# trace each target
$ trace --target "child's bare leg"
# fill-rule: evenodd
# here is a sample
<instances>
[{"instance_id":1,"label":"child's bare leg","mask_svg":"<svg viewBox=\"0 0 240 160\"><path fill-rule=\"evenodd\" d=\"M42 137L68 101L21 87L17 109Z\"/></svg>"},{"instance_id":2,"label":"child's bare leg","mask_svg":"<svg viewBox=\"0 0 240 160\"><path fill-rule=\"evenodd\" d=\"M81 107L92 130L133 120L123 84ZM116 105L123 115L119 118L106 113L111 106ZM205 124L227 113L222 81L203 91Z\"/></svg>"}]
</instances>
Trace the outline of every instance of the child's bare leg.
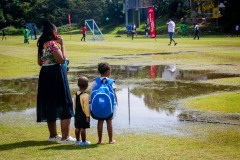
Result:
<instances>
[{"instance_id":1,"label":"child's bare leg","mask_svg":"<svg viewBox=\"0 0 240 160\"><path fill-rule=\"evenodd\" d=\"M104 120L98 120L97 131L98 129L98 144L104 143L103 142L102 138L103 124Z\"/></svg>"},{"instance_id":2,"label":"child's bare leg","mask_svg":"<svg viewBox=\"0 0 240 160\"><path fill-rule=\"evenodd\" d=\"M86 142L86 134L85 129L81 128L80 130L81 134L82 142Z\"/></svg>"},{"instance_id":3,"label":"child's bare leg","mask_svg":"<svg viewBox=\"0 0 240 160\"><path fill-rule=\"evenodd\" d=\"M76 128L75 131L76 140L79 141L80 141L80 129L78 128Z\"/></svg>"},{"instance_id":4,"label":"child's bare leg","mask_svg":"<svg viewBox=\"0 0 240 160\"><path fill-rule=\"evenodd\" d=\"M57 134L56 122L47 122L50 135L50 138L52 138L56 136Z\"/></svg>"},{"instance_id":5,"label":"child's bare leg","mask_svg":"<svg viewBox=\"0 0 240 160\"><path fill-rule=\"evenodd\" d=\"M107 123L107 127L109 139L109 143L111 144L115 143L115 140L112 139L113 133L112 120L110 119L111 120L106 120Z\"/></svg>"}]
</instances>

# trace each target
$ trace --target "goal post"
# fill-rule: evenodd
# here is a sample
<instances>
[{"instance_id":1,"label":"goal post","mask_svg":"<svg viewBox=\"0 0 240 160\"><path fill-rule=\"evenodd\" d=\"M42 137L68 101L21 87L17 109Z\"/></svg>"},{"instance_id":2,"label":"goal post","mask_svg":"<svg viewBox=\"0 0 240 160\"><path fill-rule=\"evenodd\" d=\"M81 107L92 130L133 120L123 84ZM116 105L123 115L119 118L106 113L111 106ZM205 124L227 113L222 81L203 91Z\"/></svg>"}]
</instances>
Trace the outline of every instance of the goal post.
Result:
<instances>
[{"instance_id":1,"label":"goal post","mask_svg":"<svg viewBox=\"0 0 240 160\"><path fill-rule=\"evenodd\" d=\"M85 20L86 30L87 30L86 33L86 41L106 41L106 40L99 28L96 23L93 19L87 19L89 20Z\"/></svg>"}]
</instances>

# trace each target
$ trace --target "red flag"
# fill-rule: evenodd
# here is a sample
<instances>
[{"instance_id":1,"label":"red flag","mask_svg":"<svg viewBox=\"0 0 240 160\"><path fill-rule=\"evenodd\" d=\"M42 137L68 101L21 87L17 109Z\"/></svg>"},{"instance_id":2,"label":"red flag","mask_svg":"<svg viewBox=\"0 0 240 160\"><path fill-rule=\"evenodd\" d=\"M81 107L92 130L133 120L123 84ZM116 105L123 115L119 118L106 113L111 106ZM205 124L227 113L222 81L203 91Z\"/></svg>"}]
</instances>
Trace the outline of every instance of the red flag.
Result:
<instances>
[{"instance_id":1,"label":"red flag","mask_svg":"<svg viewBox=\"0 0 240 160\"><path fill-rule=\"evenodd\" d=\"M150 65L150 78L155 78L156 76L156 65L152 65L151 67ZM151 55L156 55L156 53L151 53Z\"/></svg>"},{"instance_id":2,"label":"red flag","mask_svg":"<svg viewBox=\"0 0 240 160\"><path fill-rule=\"evenodd\" d=\"M151 38L155 38L156 37L155 30L155 24L154 11L154 7L149 7L148 10L149 21L150 29L150 36Z\"/></svg>"},{"instance_id":3,"label":"red flag","mask_svg":"<svg viewBox=\"0 0 240 160\"><path fill-rule=\"evenodd\" d=\"M150 65L150 76L151 78L155 78L156 76L156 65L152 65L151 67Z\"/></svg>"},{"instance_id":4,"label":"red flag","mask_svg":"<svg viewBox=\"0 0 240 160\"><path fill-rule=\"evenodd\" d=\"M70 31L70 40L71 38L71 21L70 14L68 14L69 21Z\"/></svg>"}]
</instances>

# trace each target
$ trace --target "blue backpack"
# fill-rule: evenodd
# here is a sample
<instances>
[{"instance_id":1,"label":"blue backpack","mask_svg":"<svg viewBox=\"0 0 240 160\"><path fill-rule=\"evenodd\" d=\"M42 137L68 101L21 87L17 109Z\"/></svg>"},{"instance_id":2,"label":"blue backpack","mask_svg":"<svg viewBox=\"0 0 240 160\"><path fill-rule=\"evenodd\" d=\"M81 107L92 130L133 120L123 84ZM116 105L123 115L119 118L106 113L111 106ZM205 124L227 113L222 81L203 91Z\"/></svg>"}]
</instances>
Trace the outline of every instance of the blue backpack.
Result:
<instances>
[{"instance_id":1,"label":"blue backpack","mask_svg":"<svg viewBox=\"0 0 240 160\"><path fill-rule=\"evenodd\" d=\"M107 79L105 78L101 80L100 78L96 78L95 80L97 84L92 90L91 97L91 101L90 110L92 118L99 120L110 119L113 117L113 110L115 99L115 94L113 89L111 85L114 82L116 82L112 79Z\"/></svg>"}]
</instances>

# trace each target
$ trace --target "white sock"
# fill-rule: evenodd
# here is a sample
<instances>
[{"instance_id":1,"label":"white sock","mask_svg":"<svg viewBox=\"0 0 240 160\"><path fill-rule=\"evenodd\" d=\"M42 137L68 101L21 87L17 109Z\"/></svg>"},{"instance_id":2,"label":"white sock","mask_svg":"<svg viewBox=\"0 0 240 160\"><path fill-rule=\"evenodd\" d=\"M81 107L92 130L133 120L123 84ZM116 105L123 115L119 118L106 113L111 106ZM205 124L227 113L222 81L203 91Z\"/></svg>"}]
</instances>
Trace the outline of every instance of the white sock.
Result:
<instances>
[{"instance_id":1,"label":"white sock","mask_svg":"<svg viewBox=\"0 0 240 160\"><path fill-rule=\"evenodd\" d=\"M146 37L148 37L148 33L146 33Z\"/></svg>"}]
</instances>

